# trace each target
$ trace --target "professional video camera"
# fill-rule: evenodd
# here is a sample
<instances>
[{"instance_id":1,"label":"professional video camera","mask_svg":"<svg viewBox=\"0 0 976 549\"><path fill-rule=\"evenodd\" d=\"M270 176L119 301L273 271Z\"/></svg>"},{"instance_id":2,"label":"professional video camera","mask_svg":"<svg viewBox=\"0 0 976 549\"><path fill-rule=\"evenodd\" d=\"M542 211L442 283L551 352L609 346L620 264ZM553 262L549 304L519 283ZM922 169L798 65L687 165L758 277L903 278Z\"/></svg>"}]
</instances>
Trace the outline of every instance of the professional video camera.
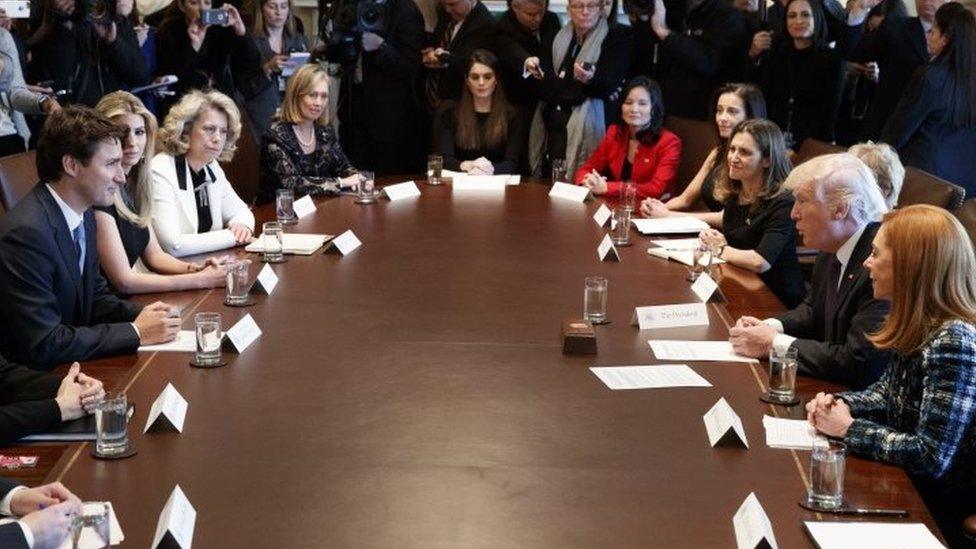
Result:
<instances>
[{"instance_id":1,"label":"professional video camera","mask_svg":"<svg viewBox=\"0 0 976 549\"><path fill-rule=\"evenodd\" d=\"M326 59L334 63L347 64L354 63L361 49L361 37L363 32L370 32L381 35L385 33L389 22L388 0L319 0L320 26L320 36L327 45Z\"/></svg>"}]
</instances>

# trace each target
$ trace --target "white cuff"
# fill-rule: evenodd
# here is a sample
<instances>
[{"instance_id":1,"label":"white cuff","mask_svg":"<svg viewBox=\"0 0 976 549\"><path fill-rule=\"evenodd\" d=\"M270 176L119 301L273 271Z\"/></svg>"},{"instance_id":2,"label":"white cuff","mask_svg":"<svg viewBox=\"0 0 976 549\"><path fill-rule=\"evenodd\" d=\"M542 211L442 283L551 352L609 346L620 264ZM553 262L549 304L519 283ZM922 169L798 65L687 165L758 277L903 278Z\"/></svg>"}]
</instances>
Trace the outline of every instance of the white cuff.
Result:
<instances>
[{"instance_id":1,"label":"white cuff","mask_svg":"<svg viewBox=\"0 0 976 549\"><path fill-rule=\"evenodd\" d=\"M21 485L22 486L17 486L11 489L1 501L0 499L0 515L5 516L13 516L11 509L11 504L12 498L18 491L26 489L26 487Z\"/></svg>"},{"instance_id":2,"label":"white cuff","mask_svg":"<svg viewBox=\"0 0 976 549\"><path fill-rule=\"evenodd\" d=\"M22 522L17 520L17 524L21 527L28 548L32 549L34 545L34 540L33 535L29 527Z\"/></svg>"},{"instance_id":3,"label":"white cuff","mask_svg":"<svg viewBox=\"0 0 976 549\"><path fill-rule=\"evenodd\" d=\"M138 328L134 322L132 323L130 323L130 324L134 330L138 340L141 342L141 334Z\"/></svg>"},{"instance_id":4,"label":"white cuff","mask_svg":"<svg viewBox=\"0 0 976 549\"><path fill-rule=\"evenodd\" d=\"M773 318L768 318L762 321L772 327L780 334L783 334L785 331L782 322L777 319Z\"/></svg>"},{"instance_id":5,"label":"white cuff","mask_svg":"<svg viewBox=\"0 0 976 549\"><path fill-rule=\"evenodd\" d=\"M797 338L787 335L783 334L779 334L774 336L773 343L773 347L779 352L785 352L792 344Z\"/></svg>"}]
</instances>

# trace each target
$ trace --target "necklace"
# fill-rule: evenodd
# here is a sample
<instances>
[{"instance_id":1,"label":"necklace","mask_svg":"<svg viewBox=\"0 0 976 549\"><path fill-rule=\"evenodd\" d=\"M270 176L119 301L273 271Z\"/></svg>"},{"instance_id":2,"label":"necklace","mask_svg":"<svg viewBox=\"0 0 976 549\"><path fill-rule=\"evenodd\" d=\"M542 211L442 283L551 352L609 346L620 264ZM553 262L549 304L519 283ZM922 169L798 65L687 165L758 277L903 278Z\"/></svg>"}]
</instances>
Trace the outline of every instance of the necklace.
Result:
<instances>
[{"instance_id":1,"label":"necklace","mask_svg":"<svg viewBox=\"0 0 976 549\"><path fill-rule=\"evenodd\" d=\"M314 130L314 126L308 138L303 138L299 130L299 126L295 125L294 130L296 137L303 149L307 150L313 148L314 144L315 135Z\"/></svg>"}]
</instances>

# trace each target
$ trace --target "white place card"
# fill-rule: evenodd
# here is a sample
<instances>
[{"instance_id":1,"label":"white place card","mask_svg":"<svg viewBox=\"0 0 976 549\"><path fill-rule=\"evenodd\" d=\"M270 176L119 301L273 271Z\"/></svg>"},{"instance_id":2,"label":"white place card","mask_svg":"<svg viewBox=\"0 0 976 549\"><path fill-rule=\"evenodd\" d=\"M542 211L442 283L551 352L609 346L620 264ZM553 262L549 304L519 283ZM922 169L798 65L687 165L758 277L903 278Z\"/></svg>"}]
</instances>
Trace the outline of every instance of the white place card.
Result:
<instances>
[{"instance_id":1,"label":"white place card","mask_svg":"<svg viewBox=\"0 0 976 549\"><path fill-rule=\"evenodd\" d=\"M195 331L191 330L182 330L177 333L176 338L170 342L150 345L145 345L138 347L138 351L147 352L196 352L196 342Z\"/></svg>"},{"instance_id":2,"label":"white place card","mask_svg":"<svg viewBox=\"0 0 976 549\"><path fill-rule=\"evenodd\" d=\"M395 201L421 195L419 189L414 181L410 181L397 184L384 186L380 194L387 196L391 201Z\"/></svg>"},{"instance_id":3,"label":"white place card","mask_svg":"<svg viewBox=\"0 0 976 549\"><path fill-rule=\"evenodd\" d=\"M704 302L708 301L716 290L718 286L712 277L707 273L701 273L691 287L692 291Z\"/></svg>"},{"instance_id":4,"label":"white place card","mask_svg":"<svg viewBox=\"0 0 976 549\"><path fill-rule=\"evenodd\" d=\"M168 383L151 407L145 428L144 433L154 426L165 429L173 429L181 433L188 407L187 402L171 383Z\"/></svg>"},{"instance_id":5,"label":"white place card","mask_svg":"<svg viewBox=\"0 0 976 549\"><path fill-rule=\"evenodd\" d=\"M901 548L924 549L943 549L944 547L926 526L920 523L859 522L803 521L804 527L819 549L882 549Z\"/></svg>"},{"instance_id":6,"label":"white place card","mask_svg":"<svg viewBox=\"0 0 976 549\"><path fill-rule=\"evenodd\" d=\"M492 176L480 175L481 176L469 175L462 176L457 176L452 179L452 187L454 191L504 191L508 185L509 175Z\"/></svg>"},{"instance_id":7,"label":"white place card","mask_svg":"<svg viewBox=\"0 0 976 549\"><path fill-rule=\"evenodd\" d=\"M718 444L740 444L748 448L748 443L741 419L723 397L718 400L709 411L704 414L703 419L710 444L713 448Z\"/></svg>"},{"instance_id":8,"label":"white place card","mask_svg":"<svg viewBox=\"0 0 976 549\"><path fill-rule=\"evenodd\" d=\"M270 295L276 286L279 280L276 274L269 264L265 264L257 276L253 285L252 284L251 292L259 292Z\"/></svg>"},{"instance_id":9,"label":"white place card","mask_svg":"<svg viewBox=\"0 0 976 549\"><path fill-rule=\"evenodd\" d=\"M730 343L726 341L663 340L649 340L648 343L657 359L662 360L739 362L759 362L756 359L735 354Z\"/></svg>"},{"instance_id":10,"label":"white place card","mask_svg":"<svg viewBox=\"0 0 976 549\"><path fill-rule=\"evenodd\" d=\"M262 333L256 322L250 314L245 314L235 325L225 332L224 337L234 351L241 353L257 339Z\"/></svg>"},{"instance_id":11,"label":"white place card","mask_svg":"<svg viewBox=\"0 0 976 549\"><path fill-rule=\"evenodd\" d=\"M556 182L553 185L548 195L552 198L558 198L581 203L593 198L593 194L588 187Z\"/></svg>"},{"instance_id":12,"label":"white place card","mask_svg":"<svg viewBox=\"0 0 976 549\"><path fill-rule=\"evenodd\" d=\"M823 436L818 434L812 425L806 419L790 419L780 418L764 415L763 420L767 446L773 448L789 449L812 450L814 446L824 447L828 445L827 439Z\"/></svg>"},{"instance_id":13,"label":"white place card","mask_svg":"<svg viewBox=\"0 0 976 549\"><path fill-rule=\"evenodd\" d=\"M778 549L771 523L755 493L750 493L733 516L733 522L738 549L755 549L759 547L768 547L772 549Z\"/></svg>"},{"instance_id":14,"label":"white place card","mask_svg":"<svg viewBox=\"0 0 976 549\"><path fill-rule=\"evenodd\" d=\"M681 364L677 365L629 366L605 367L591 367L590 369L610 390L622 390L681 387L708 387L712 385L696 372L686 365Z\"/></svg>"},{"instance_id":15,"label":"white place card","mask_svg":"<svg viewBox=\"0 0 976 549\"><path fill-rule=\"evenodd\" d=\"M618 252L611 239L609 234L604 237L597 250L600 261L620 261L620 257Z\"/></svg>"},{"instance_id":16,"label":"white place card","mask_svg":"<svg viewBox=\"0 0 976 549\"><path fill-rule=\"evenodd\" d=\"M85 502L82 509L82 515L98 515L101 511L101 504L107 504L109 516L109 545L120 545L125 539L125 538L111 502ZM77 546L80 549L100 549L105 546L99 536L91 528L86 528L82 530ZM73 547L70 535L57 549L72 549Z\"/></svg>"},{"instance_id":17,"label":"white place card","mask_svg":"<svg viewBox=\"0 0 976 549\"><path fill-rule=\"evenodd\" d=\"M167 500L161 513L151 547L154 549L160 546L171 547L178 547L182 549L191 549L196 516L196 512L180 487L177 484Z\"/></svg>"},{"instance_id":18,"label":"white place card","mask_svg":"<svg viewBox=\"0 0 976 549\"><path fill-rule=\"evenodd\" d=\"M703 303L686 304L636 307L630 323L638 325L640 330L709 325L707 306Z\"/></svg>"},{"instance_id":19,"label":"white place card","mask_svg":"<svg viewBox=\"0 0 976 549\"><path fill-rule=\"evenodd\" d=\"M316 208L311 196L307 195L293 202L293 210L297 218L301 219L315 212Z\"/></svg>"},{"instance_id":20,"label":"white place card","mask_svg":"<svg viewBox=\"0 0 976 549\"><path fill-rule=\"evenodd\" d=\"M601 205L595 213L593 217L594 220L599 227L605 227L610 219L611 221L612 214L611 210L605 204L601 204Z\"/></svg>"},{"instance_id":21,"label":"white place card","mask_svg":"<svg viewBox=\"0 0 976 549\"><path fill-rule=\"evenodd\" d=\"M337 236L330 242L330 246L326 250L334 249L343 256L347 255L361 246L362 243L351 230L348 230Z\"/></svg>"},{"instance_id":22,"label":"white place card","mask_svg":"<svg viewBox=\"0 0 976 549\"><path fill-rule=\"evenodd\" d=\"M707 223L691 216L685 217L645 218L632 219L634 225L637 230L643 234L669 234L698 233L708 228Z\"/></svg>"}]
</instances>

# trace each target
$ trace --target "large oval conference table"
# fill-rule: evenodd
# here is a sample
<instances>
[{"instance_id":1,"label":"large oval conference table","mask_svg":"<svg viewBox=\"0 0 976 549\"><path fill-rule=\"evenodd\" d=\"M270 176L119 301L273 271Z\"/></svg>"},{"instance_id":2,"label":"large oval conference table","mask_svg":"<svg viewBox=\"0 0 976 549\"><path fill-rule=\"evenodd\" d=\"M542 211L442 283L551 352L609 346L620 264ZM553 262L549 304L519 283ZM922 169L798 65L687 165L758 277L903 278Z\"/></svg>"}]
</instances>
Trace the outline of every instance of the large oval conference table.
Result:
<instances>
[{"instance_id":1,"label":"large oval conference table","mask_svg":"<svg viewBox=\"0 0 976 549\"><path fill-rule=\"evenodd\" d=\"M460 191L420 183L421 197L362 206L348 196L317 201L317 211L286 231L337 235L351 228L364 245L347 256L320 252L273 266L281 282L249 308L226 308L223 289L139 297L140 301L166 300L183 308L184 329L193 329L194 312L221 312L225 329L249 312L264 334L240 355L224 353L230 364L218 369L191 369L188 354L160 352L86 363L83 367L138 404L128 432L139 454L123 461L100 461L90 457L91 444L20 446L13 453L41 454L40 468L20 474L26 481L59 480L84 499L112 501L126 536L124 547L149 547L164 503L178 484L197 511L193 547L736 547L732 516L750 492L755 492L768 515L780 547L811 547L802 520L854 520L807 512L797 505L807 491L809 452L767 448L762 416L803 417L802 406L782 408L759 401L767 380L764 364L689 362L713 387L611 391L590 372L590 366L658 364L647 339L724 340L737 315L771 316L783 308L754 274L726 265L714 270L725 302L709 303L709 326L640 331L629 323L635 306L696 303L684 266L647 255L648 238L632 233L633 246L620 248L621 262L600 262L596 250L605 233L591 218L601 201L580 203L548 198L548 186L528 181L503 191ZM910 519L939 532L907 476L900 469L851 457L847 465L846 496L851 505L908 509ZM609 279L608 325L597 327L598 355L564 356L559 335L563 320L581 316L584 277L597 274ZM742 418L750 447L710 447L701 416L722 396ZM190 402L183 433L142 433L151 403L169 382ZM801 377L798 383L802 399L836 386ZM273 207L257 208L258 223L274 218ZM263 266L258 255L235 252L252 259L252 277Z\"/></svg>"}]
</instances>

